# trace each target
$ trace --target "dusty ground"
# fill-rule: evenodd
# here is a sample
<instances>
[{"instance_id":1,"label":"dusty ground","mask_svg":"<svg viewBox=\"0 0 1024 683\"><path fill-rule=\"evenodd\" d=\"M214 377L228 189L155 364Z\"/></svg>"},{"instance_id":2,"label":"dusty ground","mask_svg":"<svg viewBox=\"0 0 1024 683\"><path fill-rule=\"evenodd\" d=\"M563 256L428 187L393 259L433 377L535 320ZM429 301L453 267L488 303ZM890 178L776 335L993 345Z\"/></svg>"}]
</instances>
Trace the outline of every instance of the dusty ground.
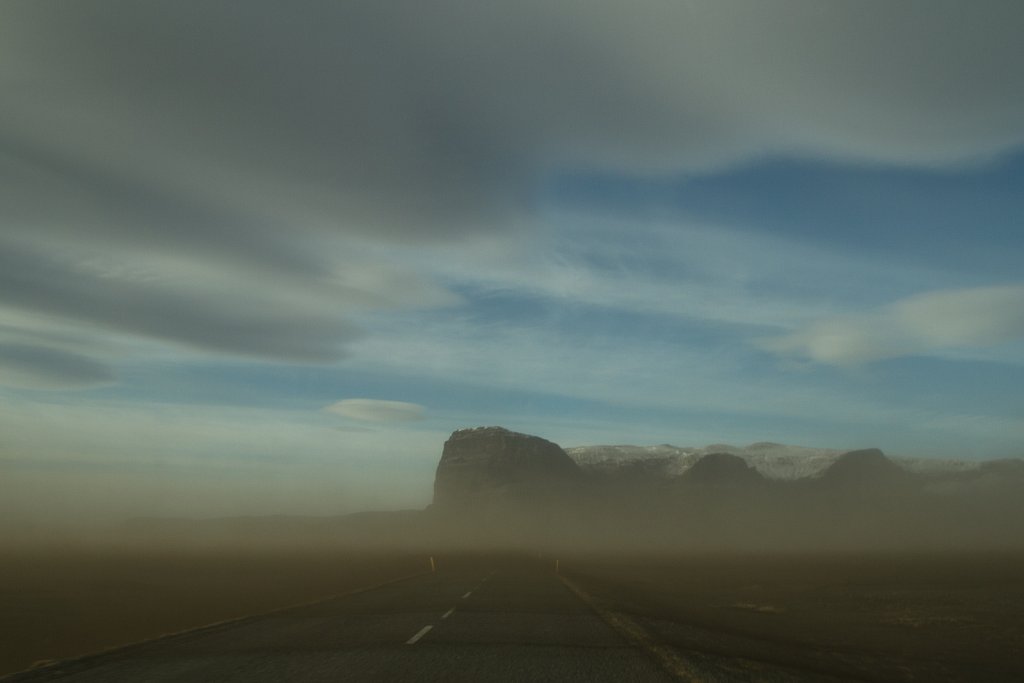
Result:
<instances>
[{"instance_id":1,"label":"dusty ground","mask_svg":"<svg viewBox=\"0 0 1024 683\"><path fill-rule=\"evenodd\" d=\"M743 660L744 673L764 666L773 673L765 680L970 681L1024 681L1024 555L877 555L840 556L564 557L560 568L608 607L631 616L656 638L693 661L716 656ZM230 618L257 613L363 587L427 569L427 557L326 551L238 550L140 551L102 550L4 552L0 558L0 674L25 668L40 660L65 658Z\"/></svg>"},{"instance_id":2,"label":"dusty ground","mask_svg":"<svg viewBox=\"0 0 1024 683\"><path fill-rule=\"evenodd\" d=\"M26 668L39 661L66 658L222 620L256 613L349 591L427 569L424 556L361 555L335 550L302 551L193 549L185 551L120 549L30 550L0 552L0 675Z\"/></svg>"},{"instance_id":3,"label":"dusty ground","mask_svg":"<svg viewBox=\"0 0 1024 683\"><path fill-rule=\"evenodd\" d=\"M589 558L566 561L564 570L609 607L632 616L657 638L689 657L722 654L793 671L793 680L842 678L875 681L1024 681L1024 556L992 555L891 555L800 557L637 558L627 559Z\"/></svg>"}]
</instances>

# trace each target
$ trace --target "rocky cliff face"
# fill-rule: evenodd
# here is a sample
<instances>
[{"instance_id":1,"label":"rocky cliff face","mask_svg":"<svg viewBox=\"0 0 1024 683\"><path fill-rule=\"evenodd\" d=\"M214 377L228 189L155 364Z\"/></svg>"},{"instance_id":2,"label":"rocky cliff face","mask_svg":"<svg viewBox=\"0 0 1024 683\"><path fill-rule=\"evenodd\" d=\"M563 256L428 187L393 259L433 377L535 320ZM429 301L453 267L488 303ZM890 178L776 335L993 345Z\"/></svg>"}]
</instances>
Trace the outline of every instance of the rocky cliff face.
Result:
<instances>
[{"instance_id":1,"label":"rocky cliff face","mask_svg":"<svg viewBox=\"0 0 1024 683\"><path fill-rule=\"evenodd\" d=\"M500 427L481 427L454 431L445 444L436 473L434 487L434 506L440 509L447 509L501 503L527 502L556 495L560 489L579 481L581 474L579 468L558 445L542 438L510 431Z\"/></svg>"}]
</instances>

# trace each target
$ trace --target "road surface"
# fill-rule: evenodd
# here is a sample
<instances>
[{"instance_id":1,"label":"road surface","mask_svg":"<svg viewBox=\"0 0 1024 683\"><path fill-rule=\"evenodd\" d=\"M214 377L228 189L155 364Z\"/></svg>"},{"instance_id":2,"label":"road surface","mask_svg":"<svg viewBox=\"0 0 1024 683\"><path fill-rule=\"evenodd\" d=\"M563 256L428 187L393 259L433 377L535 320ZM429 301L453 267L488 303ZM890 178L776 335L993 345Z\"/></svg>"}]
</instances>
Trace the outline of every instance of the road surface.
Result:
<instances>
[{"instance_id":1,"label":"road surface","mask_svg":"<svg viewBox=\"0 0 1024 683\"><path fill-rule=\"evenodd\" d=\"M169 637L12 676L4 681L62 681L86 683L186 681L190 682L371 681L582 681L678 681L650 653L625 638L561 581L550 561L497 558L451 561L439 558L437 571L328 601Z\"/></svg>"}]
</instances>

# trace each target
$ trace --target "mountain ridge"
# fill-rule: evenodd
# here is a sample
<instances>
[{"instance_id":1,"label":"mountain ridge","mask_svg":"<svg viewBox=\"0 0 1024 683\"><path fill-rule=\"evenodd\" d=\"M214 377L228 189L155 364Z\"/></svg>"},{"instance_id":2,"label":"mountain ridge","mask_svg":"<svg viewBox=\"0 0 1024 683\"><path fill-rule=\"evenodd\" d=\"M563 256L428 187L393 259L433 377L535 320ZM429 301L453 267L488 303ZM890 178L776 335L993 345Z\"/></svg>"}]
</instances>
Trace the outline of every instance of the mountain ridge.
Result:
<instances>
[{"instance_id":1,"label":"mountain ridge","mask_svg":"<svg viewBox=\"0 0 1024 683\"><path fill-rule=\"evenodd\" d=\"M665 444L650 446L626 445L590 445L565 448L566 453L585 471L591 474L608 476L620 468L634 466L636 462L659 461L658 470L666 477L680 476L703 456L716 452L728 453L739 456L766 478L774 480L793 480L821 476L827 468L852 449L823 448L791 445L763 441L744 446L718 443L699 447L684 447ZM886 456L909 473L937 477L980 472L990 463L1006 460L1010 462L1024 461L1020 459L979 460Z\"/></svg>"}]
</instances>

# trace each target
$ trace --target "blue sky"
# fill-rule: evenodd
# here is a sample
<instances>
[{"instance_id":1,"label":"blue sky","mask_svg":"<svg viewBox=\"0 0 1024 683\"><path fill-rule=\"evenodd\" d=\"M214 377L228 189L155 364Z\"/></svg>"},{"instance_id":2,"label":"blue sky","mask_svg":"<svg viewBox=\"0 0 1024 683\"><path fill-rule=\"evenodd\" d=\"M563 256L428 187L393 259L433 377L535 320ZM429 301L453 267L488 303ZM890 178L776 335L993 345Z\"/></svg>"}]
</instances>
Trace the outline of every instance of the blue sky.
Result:
<instances>
[{"instance_id":1,"label":"blue sky","mask_svg":"<svg viewBox=\"0 0 1024 683\"><path fill-rule=\"evenodd\" d=\"M0 451L4 514L15 523L139 515L319 514L426 505L443 440L456 428L496 423L571 445L606 443L698 445L763 441L838 448L877 446L894 455L976 459L1024 456L1024 89L1016 3L762 3L514 3L472 8L449 2L380 7L304 2L285 23L272 3L227 3L9 2L0 11Z\"/></svg>"}]
</instances>

